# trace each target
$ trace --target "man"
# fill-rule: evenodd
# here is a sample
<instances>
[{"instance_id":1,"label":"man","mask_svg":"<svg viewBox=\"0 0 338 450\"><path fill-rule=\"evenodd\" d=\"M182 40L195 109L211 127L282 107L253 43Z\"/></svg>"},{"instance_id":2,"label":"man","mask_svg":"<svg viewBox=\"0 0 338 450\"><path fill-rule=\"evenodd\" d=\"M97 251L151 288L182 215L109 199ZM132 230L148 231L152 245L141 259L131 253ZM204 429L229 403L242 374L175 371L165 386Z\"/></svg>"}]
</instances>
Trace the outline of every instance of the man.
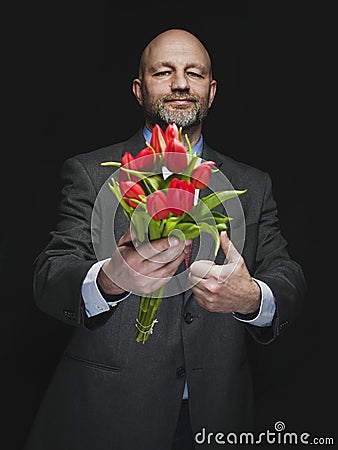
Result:
<instances>
[{"instance_id":1,"label":"man","mask_svg":"<svg viewBox=\"0 0 338 450\"><path fill-rule=\"evenodd\" d=\"M269 343L291 324L300 311L305 292L305 284L301 267L287 254L286 243L280 231L269 175L214 151L203 141L202 125L216 94L217 82L213 79L210 57L204 46L195 36L185 30L173 29L159 34L145 48L141 57L138 77L133 82L133 91L145 114L145 127L128 141L73 157L65 162L62 173L64 184L59 223L48 244L36 261L34 289L37 304L45 312L75 327L73 336L57 368L38 413L26 446L26 450L133 450L188 450L195 447L218 448L218 443L209 434L252 431L252 393L250 371L245 342L247 332L260 343ZM171 122L183 128L196 152L200 152L204 160L214 160L234 187L248 188L247 193L240 199L246 222L245 241L242 256L225 232L221 236L221 247L215 261L196 260L190 265L189 276L192 286L188 291L163 300L159 310L159 320L154 333L145 344L135 343L135 323L139 302L138 292L152 292L155 282L162 284L182 267L191 243L162 238L144 246L141 251L132 244L127 221L120 212L115 219L118 244L113 253L97 259L91 239L91 218L96 199L112 170L99 164L105 161L120 160L125 151L135 154L151 139L151 130L156 122L164 129ZM160 257L154 264L153 255Z\"/></svg>"}]
</instances>

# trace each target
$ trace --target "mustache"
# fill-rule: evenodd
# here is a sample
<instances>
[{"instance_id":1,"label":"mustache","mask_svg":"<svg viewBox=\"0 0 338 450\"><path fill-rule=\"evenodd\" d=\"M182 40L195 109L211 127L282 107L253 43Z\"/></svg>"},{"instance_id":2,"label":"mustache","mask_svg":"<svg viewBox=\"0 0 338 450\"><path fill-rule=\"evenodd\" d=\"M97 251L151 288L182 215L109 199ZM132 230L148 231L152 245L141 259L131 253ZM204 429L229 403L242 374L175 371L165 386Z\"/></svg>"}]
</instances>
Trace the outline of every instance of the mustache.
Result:
<instances>
[{"instance_id":1,"label":"mustache","mask_svg":"<svg viewBox=\"0 0 338 450\"><path fill-rule=\"evenodd\" d=\"M199 101L199 98L196 96L190 95L184 94L186 95L179 95L176 94L172 95L164 96L162 99L163 102L167 102L172 101L179 100L186 101L184 100L195 102Z\"/></svg>"}]
</instances>

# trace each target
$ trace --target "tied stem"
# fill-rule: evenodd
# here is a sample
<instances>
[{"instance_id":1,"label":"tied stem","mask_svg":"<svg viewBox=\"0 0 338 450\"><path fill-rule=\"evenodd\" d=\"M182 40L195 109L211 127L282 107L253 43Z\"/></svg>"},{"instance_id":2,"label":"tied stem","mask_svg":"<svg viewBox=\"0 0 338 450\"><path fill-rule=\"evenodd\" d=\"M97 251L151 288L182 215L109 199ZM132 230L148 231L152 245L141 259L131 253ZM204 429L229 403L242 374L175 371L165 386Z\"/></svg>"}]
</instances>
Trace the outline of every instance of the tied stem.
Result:
<instances>
[{"instance_id":1,"label":"tied stem","mask_svg":"<svg viewBox=\"0 0 338 450\"><path fill-rule=\"evenodd\" d=\"M157 324L156 314L159 307L162 301L165 285L149 295L141 296L138 314L136 321L136 342L144 342L148 340L149 335L153 333L153 328L156 322Z\"/></svg>"}]
</instances>

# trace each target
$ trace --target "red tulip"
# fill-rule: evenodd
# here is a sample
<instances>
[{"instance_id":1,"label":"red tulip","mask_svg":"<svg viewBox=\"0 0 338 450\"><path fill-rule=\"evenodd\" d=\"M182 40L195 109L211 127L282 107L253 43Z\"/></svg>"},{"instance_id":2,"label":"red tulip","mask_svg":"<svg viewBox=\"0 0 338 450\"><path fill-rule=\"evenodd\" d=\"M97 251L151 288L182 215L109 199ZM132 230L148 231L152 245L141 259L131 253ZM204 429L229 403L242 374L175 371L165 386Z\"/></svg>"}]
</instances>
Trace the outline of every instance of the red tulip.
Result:
<instances>
[{"instance_id":1,"label":"red tulip","mask_svg":"<svg viewBox=\"0 0 338 450\"><path fill-rule=\"evenodd\" d=\"M167 143L168 142L173 139L175 139L179 140L179 132L178 128L176 124L169 124L167 127L165 133Z\"/></svg>"},{"instance_id":2,"label":"red tulip","mask_svg":"<svg viewBox=\"0 0 338 450\"><path fill-rule=\"evenodd\" d=\"M143 149L136 155L136 156L133 162L132 161L133 170L144 171L152 171L154 167L155 161L155 156L152 150L148 147L147 147Z\"/></svg>"},{"instance_id":3,"label":"red tulip","mask_svg":"<svg viewBox=\"0 0 338 450\"><path fill-rule=\"evenodd\" d=\"M154 149L157 154L161 154L164 150L166 146L166 137L164 132L158 124L155 124L152 131L152 135L150 143L151 147Z\"/></svg>"},{"instance_id":4,"label":"red tulip","mask_svg":"<svg viewBox=\"0 0 338 450\"><path fill-rule=\"evenodd\" d=\"M131 154L130 152L125 152L122 157L121 160L121 164L124 168L129 169L136 170L134 160L135 162L135 159ZM127 181L137 182L140 178L135 175L133 175L122 170L120 170L119 173L118 179L119 183Z\"/></svg>"},{"instance_id":5,"label":"red tulip","mask_svg":"<svg viewBox=\"0 0 338 450\"><path fill-rule=\"evenodd\" d=\"M136 183L132 181L123 181L119 183L120 192L123 197L124 201L130 206L134 208L138 207L138 203L137 203L131 200L133 199L142 200L141 196L145 196L145 193L143 189L140 185L139 183Z\"/></svg>"},{"instance_id":6,"label":"red tulip","mask_svg":"<svg viewBox=\"0 0 338 450\"><path fill-rule=\"evenodd\" d=\"M211 166L217 164L213 161L205 161L195 168L192 172L190 178L191 183L193 184L196 189L203 189L207 187L209 185L211 173Z\"/></svg>"},{"instance_id":7,"label":"red tulip","mask_svg":"<svg viewBox=\"0 0 338 450\"><path fill-rule=\"evenodd\" d=\"M156 221L167 218L169 214L169 210L167 208L167 197L163 191L155 191L155 192L147 196L146 202L147 210L150 216Z\"/></svg>"},{"instance_id":8,"label":"red tulip","mask_svg":"<svg viewBox=\"0 0 338 450\"><path fill-rule=\"evenodd\" d=\"M126 166L128 169L131 162L134 161L134 157L132 156L130 152L125 152L122 157L121 160L121 161L122 166Z\"/></svg>"},{"instance_id":9,"label":"red tulip","mask_svg":"<svg viewBox=\"0 0 338 450\"><path fill-rule=\"evenodd\" d=\"M164 154L165 164L168 170L174 173L178 173L183 172L186 168L188 163L186 150L182 142L177 139L171 139L168 143L165 150Z\"/></svg>"},{"instance_id":10,"label":"red tulip","mask_svg":"<svg viewBox=\"0 0 338 450\"><path fill-rule=\"evenodd\" d=\"M170 212L177 216L183 214L183 212L189 212L192 208L194 204L194 199L195 189L193 185L185 180L180 180L176 178L173 178L170 183L168 190L167 201L167 205Z\"/></svg>"}]
</instances>

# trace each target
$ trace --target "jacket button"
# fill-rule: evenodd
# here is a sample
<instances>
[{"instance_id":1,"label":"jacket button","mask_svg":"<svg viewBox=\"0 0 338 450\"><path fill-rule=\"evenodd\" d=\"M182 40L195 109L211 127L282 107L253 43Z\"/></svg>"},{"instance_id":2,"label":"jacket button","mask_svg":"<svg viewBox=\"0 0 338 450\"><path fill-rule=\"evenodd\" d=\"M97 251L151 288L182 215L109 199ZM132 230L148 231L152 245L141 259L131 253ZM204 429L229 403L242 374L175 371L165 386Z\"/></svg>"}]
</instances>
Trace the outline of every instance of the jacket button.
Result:
<instances>
[{"instance_id":1,"label":"jacket button","mask_svg":"<svg viewBox=\"0 0 338 450\"><path fill-rule=\"evenodd\" d=\"M280 330L282 330L285 326L289 324L289 321L285 320L287 321L284 321L284 322L280 324L279 329Z\"/></svg>"},{"instance_id":2,"label":"jacket button","mask_svg":"<svg viewBox=\"0 0 338 450\"><path fill-rule=\"evenodd\" d=\"M181 367L177 368L176 372L177 378L181 378L185 376L186 372L184 367Z\"/></svg>"},{"instance_id":3,"label":"jacket button","mask_svg":"<svg viewBox=\"0 0 338 450\"><path fill-rule=\"evenodd\" d=\"M194 317L192 313L188 312L187 311L184 315L184 321L188 324L192 323L194 319Z\"/></svg>"}]
</instances>

